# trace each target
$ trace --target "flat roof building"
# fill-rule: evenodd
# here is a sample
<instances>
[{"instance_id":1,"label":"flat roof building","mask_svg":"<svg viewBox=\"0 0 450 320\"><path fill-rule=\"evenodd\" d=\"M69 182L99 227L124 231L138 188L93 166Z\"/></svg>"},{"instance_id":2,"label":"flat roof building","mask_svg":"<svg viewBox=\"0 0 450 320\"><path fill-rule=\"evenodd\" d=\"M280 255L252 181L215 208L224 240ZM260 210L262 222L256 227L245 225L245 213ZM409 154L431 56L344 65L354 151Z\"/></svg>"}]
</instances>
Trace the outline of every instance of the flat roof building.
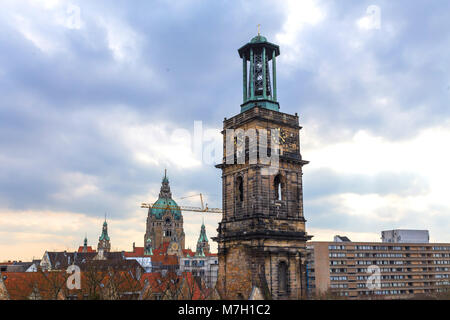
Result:
<instances>
[{"instance_id":1,"label":"flat roof building","mask_svg":"<svg viewBox=\"0 0 450 320\"><path fill-rule=\"evenodd\" d=\"M379 242L336 242L307 242L307 290L310 297L329 292L354 299L407 298L417 294L435 294L450 289L450 243L401 243Z\"/></svg>"}]
</instances>

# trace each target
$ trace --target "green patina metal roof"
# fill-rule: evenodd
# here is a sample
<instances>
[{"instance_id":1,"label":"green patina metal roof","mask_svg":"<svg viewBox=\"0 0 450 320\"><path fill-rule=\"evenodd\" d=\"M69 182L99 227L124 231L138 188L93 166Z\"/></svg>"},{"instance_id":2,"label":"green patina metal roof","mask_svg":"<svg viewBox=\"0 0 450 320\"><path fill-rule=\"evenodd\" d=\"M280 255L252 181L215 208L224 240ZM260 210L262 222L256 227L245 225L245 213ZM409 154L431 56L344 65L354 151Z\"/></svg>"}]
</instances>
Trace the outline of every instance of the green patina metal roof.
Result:
<instances>
[{"instance_id":1,"label":"green patina metal roof","mask_svg":"<svg viewBox=\"0 0 450 320\"><path fill-rule=\"evenodd\" d=\"M109 241L110 239L108 235L108 234L103 232L99 239L100 240L107 240Z\"/></svg>"},{"instance_id":2,"label":"green patina metal roof","mask_svg":"<svg viewBox=\"0 0 450 320\"><path fill-rule=\"evenodd\" d=\"M173 215L174 219L179 220L181 217L181 211L179 207L175 201L173 199L169 198L159 198L154 204L152 208L151 209L151 214L155 216L156 216L157 219L161 219L162 217L166 212L166 210L170 210L171 214Z\"/></svg>"},{"instance_id":3,"label":"green patina metal roof","mask_svg":"<svg viewBox=\"0 0 450 320\"><path fill-rule=\"evenodd\" d=\"M105 240L109 241L110 239L107 232L107 224L106 219L103 224L102 234L101 235L99 239L100 240Z\"/></svg>"},{"instance_id":4,"label":"green patina metal roof","mask_svg":"<svg viewBox=\"0 0 450 320\"><path fill-rule=\"evenodd\" d=\"M208 237L207 239L206 231L204 223L202 223L200 235L198 241L199 242L208 242Z\"/></svg>"},{"instance_id":5,"label":"green patina metal roof","mask_svg":"<svg viewBox=\"0 0 450 320\"><path fill-rule=\"evenodd\" d=\"M252 38L250 42L251 43L258 43L267 42L267 39L265 37L258 34L258 35Z\"/></svg>"},{"instance_id":6,"label":"green patina metal roof","mask_svg":"<svg viewBox=\"0 0 450 320\"><path fill-rule=\"evenodd\" d=\"M200 252L197 253L196 256L201 257L205 257L205 254L202 246L200 249Z\"/></svg>"}]
</instances>

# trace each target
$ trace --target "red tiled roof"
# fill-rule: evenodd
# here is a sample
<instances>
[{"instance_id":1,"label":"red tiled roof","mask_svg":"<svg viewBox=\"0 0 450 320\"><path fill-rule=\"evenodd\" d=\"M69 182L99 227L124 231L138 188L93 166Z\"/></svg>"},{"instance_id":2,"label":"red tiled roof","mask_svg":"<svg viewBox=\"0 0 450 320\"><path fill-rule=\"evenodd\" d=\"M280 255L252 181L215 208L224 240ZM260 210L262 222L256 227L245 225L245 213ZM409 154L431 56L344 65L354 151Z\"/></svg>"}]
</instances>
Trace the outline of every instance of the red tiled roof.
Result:
<instances>
[{"instance_id":1,"label":"red tiled roof","mask_svg":"<svg viewBox=\"0 0 450 320\"><path fill-rule=\"evenodd\" d=\"M125 257L140 257L147 256L152 257L152 261L156 261L161 259L155 258L159 256L163 256L167 255L168 245L169 247L169 242L165 242L160 248L152 250L153 254L154 255L145 255L144 252L144 247L134 247L134 250L131 252L124 252ZM183 249L181 254L185 257L188 255L192 257L195 256L195 252L190 249ZM217 256L217 253L207 253L206 256Z\"/></svg>"},{"instance_id":2,"label":"red tiled roof","mask_svg":"<svg viewBox=\"0 0 450 320\"><path fill-rule=\"evenodd\" d=\"M126 257L135 257L150 256L144 254L145 250L145 248L143 247L134 247L134 250L131 252L126 252L124 253ZM163 255L167 254L168 246L169 246L169 242L165 242L161 247L156 249L152 250L153 254L153 256L159 255Z\"/></svg>"},{"instance_id":3,"label":"red tiled roof","mask_svg":"<svg viewBox=\"0 0 450 320\"><path fill-rule=\"evenodd\" d=\"M202 291L197 281L193 276L191 272L185 272L180 275L176 275L176 273L171 272L164 276L158 272L151 273L146 273L142 275L141 280L142 287L146 286L147 290L143 297L146 299L152 294L159 294L163 293L167 294L172 289L173 292L178 291L173 289L180 288L180 284L182 287L181 295L176 298L197 300L202 299L207 295Z\"/></svg>"},{"instance_id":4,"label":"red tiled roof","mask_svg":"<svg viewBox=\"0 0 450 320\"><path fill-rule=\"evenodd\" d=\"M140 257L144 256L144 247L134 247L134 251L130 252L124 252L125 257Z\"/></svg>"},{"instance_id":5,"label":"red tiled roof","mask_svg":"<svg viewBox=\"0 0 450 320\"><path fill-rule=\"evenodd\" d=\"M141 283L137 280L135 275L129 270L120 270L112 272L108 271L81 272L81 289L68 290L66 286L66 280L69 275L65 271L57 272L3 272L2 276L9 298L13 300L25 300L33 298L33 291L35 294L34 298L47 300L60 299L64 299L67 294L77 296L79 300L88 297L93 286L98 286L96 290L100 294L101 288L105 288L110 284L114 284L116 289L114 292L118 294L130 292L138 295L142 289ZM106 296L99 296L96 298L109 298Z\"/></svg>"},{"instance_id":6,"label":"red tiled roof","mask_svg":"<svg viewBox=\"0 0 450 320\"><path fill-rule=\"evenodd\" d=\"M97 252L91 247L93 246L87 246L87 251L85 252ZM84 247L85 246L81 246L79 247L77 252L81 253L82 251L83 253Z\"/></svg>"},{"instance_id":7,"label":"red tiled roof","mask_svg":"<svg viewBox=\"0 0 450 320\"><path fill-rule=\"evenodd\" d=\"M170 243L169 242L165 242L157 249L153 250L153 255L163 255L167 254L168 247Z\"/></svg>"},{"instance_id":8,"label":"red tiled roof","mask_svg":"<svg viewBox=\"0 0 450 320\"><path fill-rule=\"evenodd\" d=\"M194 253L191 249L184 249L183 251L183 255L186 257L188 253L190 257L191 255L191 257L195 255L195 251Z\"/></svg>"},{"instance_id":9,"label":"red tiled roof","mask_svg":"<svg viewBox=\"0 0 450 320\"><path fill-rule=\"evenodd\" d=\"M217 256L217 253L206 253L208 254L204 254L207 256Z\"/></svg>"},{"instance_id":10,"label":"red tiled roof","mask_svg":"<svg viewBox=\"0 0 450 320\"><path fill-rule=\"evenodd\" d=\"M176 255L153 255L152 257L151 255L152 264L158 263L159 261L162 265L166 266L171 265L179 265L178 258Z\"/></svg>"},{"instance_id":11,"label":"red tiled roof","mask_svg":"<svg viewBox=\"0 0 450 320\"><path fill-rule=\"evenodd\" d=\"M29 299L33 292L33 290L40 299L52 299L61 298L61 293L62 295L66 284L67 274L66 272L52 272L48 273L36 272L7 272L1 274L10 299L15 300L24 300Z\"/></svg>"},{"instance_id":12,"label":"red tiled roof","mask_svg":"<svg viewBox=\"0 0 450 320\"><path fill-rule=\"evenodd\" d=\"M86 299L131 299L130 294L136 298L142 290L142 286L139 280L136 279L136 275L130 270L108 271L105 270L101 271L93 271L81 272L80 276L81 278L81 289L74 289L66 290L67 294L71 296L71 298L75 297L79 300ZM110 286L114 286L114 290L109 290Z\"/></svg>"}]
</instances>

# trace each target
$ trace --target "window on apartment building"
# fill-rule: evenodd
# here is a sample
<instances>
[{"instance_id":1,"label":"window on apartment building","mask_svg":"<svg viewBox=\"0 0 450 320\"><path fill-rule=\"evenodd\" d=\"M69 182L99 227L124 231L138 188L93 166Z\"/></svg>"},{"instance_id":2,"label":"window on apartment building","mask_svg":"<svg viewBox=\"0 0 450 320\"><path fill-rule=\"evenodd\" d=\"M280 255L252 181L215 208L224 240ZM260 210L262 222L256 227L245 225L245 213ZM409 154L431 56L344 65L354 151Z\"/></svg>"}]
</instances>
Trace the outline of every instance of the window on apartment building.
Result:
<instances>
[{"instance_id":1,"label":"window on apartment building","mask_svg":"<svg viewBox=\"0 0 450 320\"><path fill-rule=\"evenodd\" d=\"M345 250L345 246L343 245L329 245L328 248L330 250Z\"/></svg>"}]
</instances>

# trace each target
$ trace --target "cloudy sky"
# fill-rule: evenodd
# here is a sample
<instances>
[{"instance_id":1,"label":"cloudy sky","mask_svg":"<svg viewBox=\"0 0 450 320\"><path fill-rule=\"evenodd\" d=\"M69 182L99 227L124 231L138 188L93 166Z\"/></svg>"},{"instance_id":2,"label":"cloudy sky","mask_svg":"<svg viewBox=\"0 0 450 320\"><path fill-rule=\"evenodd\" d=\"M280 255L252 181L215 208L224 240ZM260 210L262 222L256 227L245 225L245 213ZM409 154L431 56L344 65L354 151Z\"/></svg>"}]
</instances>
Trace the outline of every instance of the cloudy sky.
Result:
<instances>
[{"instance_id":1,"label":"cloudy sky","mask_svg":"<svg viewBox=\"0 0 450 320\"><path fill-rule=\"evenodd\" d=\"M281 48L281 55L277 61L279 99L282 112L300 114L302 157L312 162L304 168L304 204L308 231L317 240L330 240L334 234L346 234L353 240L378 241L380 230L394 228L429 229L432 242L450 242L450 150L450 59L450 12L448 1L268 1L202 1L188 0L116 1L0 0L0 260L40 258L45 250L73 250L81 244L86 232L91 246L96 246L106 211L113 250L130 250L133 242L142 246L147 212L138 204L156 201L163 172L167 167L174 198L182 205L200 205L197 197L179 199L202 192L211 207L221 207L221 172L214 167L212 142L219 136L223 118L238 114L242 96L241 62L236 50L257 34L257 24L261 24L261 33ZM186 212L184 218L187 246L194 247L200 227L202 215ZM194 147L194 121L201 121L203 158ZM215 235L219 215L209 214L205 219L209 237Z\"/></svg>"}]
</instances>

